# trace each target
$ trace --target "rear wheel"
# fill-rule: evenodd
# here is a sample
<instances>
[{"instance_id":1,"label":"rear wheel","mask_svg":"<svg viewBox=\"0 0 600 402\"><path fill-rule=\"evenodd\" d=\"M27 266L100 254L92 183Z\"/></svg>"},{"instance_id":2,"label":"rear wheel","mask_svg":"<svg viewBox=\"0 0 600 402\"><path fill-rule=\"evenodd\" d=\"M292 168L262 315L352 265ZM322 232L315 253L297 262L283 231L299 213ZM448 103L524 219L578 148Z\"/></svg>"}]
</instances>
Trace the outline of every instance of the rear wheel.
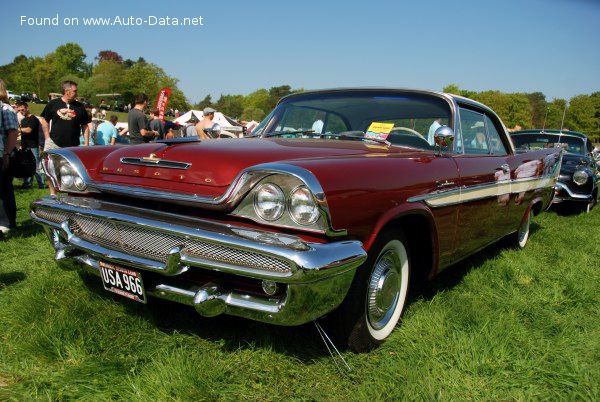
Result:
<instances>
[{"instance_id":1,"label":"rear wheel","mask_svg":"<svg viewBox=\"0 0 600 402\"><path fill-rule=\"evenodd\" d=\"M337 339L345 343L355 352L364 352L372 349L386 340L397 324L405 308L409 289L410 269L410 258L406 240L402 232L397 230L389 230L382 233L374 245L365 264L360 267L343 304L334 313L332 318L333 330Z\"/></svg>"}]
</instances>

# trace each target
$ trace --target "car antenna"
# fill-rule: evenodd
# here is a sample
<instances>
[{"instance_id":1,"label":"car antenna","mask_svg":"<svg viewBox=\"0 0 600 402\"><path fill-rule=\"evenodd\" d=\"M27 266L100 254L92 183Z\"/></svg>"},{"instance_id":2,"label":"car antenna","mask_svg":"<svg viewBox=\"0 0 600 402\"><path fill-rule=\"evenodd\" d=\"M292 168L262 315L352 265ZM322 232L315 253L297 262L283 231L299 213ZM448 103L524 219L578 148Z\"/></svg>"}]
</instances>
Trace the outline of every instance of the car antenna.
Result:
<instances>
[{"instance_id":1,"label":"car antenna","mask_svg":"<svg viewBox=\"0 0 600 402\"><path fill-rule=\"evenodd\" d=\"M331 356L336 367L341 374L345 374L339 364L338 365L337 359L339 358L345 367L348 372L352 371L350 367L347 362L342 355L335 346L331 339L329 337L319 323L315 320L313 322L327 349ZM335 357L334 350L338 357Z\"/></svg>"},{"instance_id":2,"label":"car antenna","mask_svg":"<svg viewBox=\"0 0 600 402\"><path fill-rule=\"evenodd\" d=\"M544 133L545 131L545 126L549 110L549 107L547 107L546 110L543 126L542 131L540 132Z\"/></svg>"},{"instance_id":3,"label":"car antenna","mask_svg":"<svg viewBox=\"0 0 600 402\"><path fill-rule=\"evenodd\" d=\"M560 132L562 133L563 129L564 122L566 111L567 103L565 103L565 106L563 110L563 114L561 124Z\"/></svg>"}]
</instances>

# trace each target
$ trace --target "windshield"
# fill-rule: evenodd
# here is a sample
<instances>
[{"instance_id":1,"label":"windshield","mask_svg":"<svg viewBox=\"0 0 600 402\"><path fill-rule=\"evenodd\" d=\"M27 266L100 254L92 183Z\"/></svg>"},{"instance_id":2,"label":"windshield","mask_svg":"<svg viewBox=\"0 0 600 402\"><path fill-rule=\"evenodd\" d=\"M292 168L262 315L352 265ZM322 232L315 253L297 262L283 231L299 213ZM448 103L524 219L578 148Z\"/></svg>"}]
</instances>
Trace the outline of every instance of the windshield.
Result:
<instances>
[{"instance_id":1,"label":"windshield","mask_svg":"<svg viewBox=\"0 0 600 402\"><path fill-rule=\"evenodd\" d=\"M586 151L583 139L577 137L566 135L542 133L535 133L533 134L521 134L513 136L512 139L514 144L517 149L533 150L538 149L560 147L564 147L569 152L584 155Z\"/></svg>"},{"instance_id":2,"label":"windshield","mask_svg":"<svg viewBox=\"0 0 600 402\"><path fill-rule=\"evenodd\" d=\"M281 102L277 107L253 133L261 136L307 137L327 138L344 140L362 138L369 138L388 141L393 145L397 145L423 149L432 149L434 131L442 125L450 125L450 107L444 99L435 96L410 92L368 91L341 91L337 92L309 93L291 97Z\"/></svg>"}]
</instances>

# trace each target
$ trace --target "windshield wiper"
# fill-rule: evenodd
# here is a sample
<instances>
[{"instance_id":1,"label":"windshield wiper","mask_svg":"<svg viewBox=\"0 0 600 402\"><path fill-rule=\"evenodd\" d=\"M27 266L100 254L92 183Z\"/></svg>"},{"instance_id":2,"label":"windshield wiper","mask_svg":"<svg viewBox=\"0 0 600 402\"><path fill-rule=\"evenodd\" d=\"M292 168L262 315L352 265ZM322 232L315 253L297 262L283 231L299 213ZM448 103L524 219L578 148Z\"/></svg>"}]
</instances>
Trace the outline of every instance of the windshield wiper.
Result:
<instances>
[{"instance_id":1,"label":"windshield wiper","mask_svg":"<svg viewBox=\"0 0 600 402\"><path fill-rule=\"evenodd\" d=\"M391 146L390 142L386 140L377 138L371 138L365 137L365 133L361 131L346 131L333 135L340 139L351 140L367 141L371 141L389 146Z\"/></svg>"},{"instance_id":2,"label":"windshield wiper","mask_svg":"<svg viewBox=\"0 0 600 402\"><path fill-rule=\"evenodd\" d=\"M314 133L314 130L310 129L311 130L303 130L283 131L275 131L263 134L262 137L270 137L286 135L291 134L298 134L309 135ZM319 135L321 134L316 134Z\"/></svg>"}]
</instances>

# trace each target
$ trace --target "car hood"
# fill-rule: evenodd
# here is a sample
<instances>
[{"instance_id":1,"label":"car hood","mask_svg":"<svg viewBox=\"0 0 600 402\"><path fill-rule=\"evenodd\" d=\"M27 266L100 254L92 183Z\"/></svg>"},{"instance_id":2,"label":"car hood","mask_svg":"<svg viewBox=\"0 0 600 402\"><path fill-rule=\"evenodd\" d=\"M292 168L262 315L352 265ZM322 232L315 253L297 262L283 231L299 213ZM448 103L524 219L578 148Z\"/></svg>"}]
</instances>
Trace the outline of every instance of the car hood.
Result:
<instances>
[{"instance_id":1,"label":"car hood","mask_svg":"<svg viewBox=\"0 0 600 402\"><path fill-rule=\"evenodd\" d=\"M408 153L423 152L399 147L390 147L380 144L358 141L325 140L313 139L218 139L175 144L153 143L136 146L119 147L109 154L97 165L95 179L106 182L123 182L127 177L130 184L155 187L165 187L159 182L184 183L198 186L219 187L229 186L238 174L246 168L264 163L294 161L306 159L325 159L375 154ZM90 165L84 161L85 166Z\"/></svg>"},{"instance_id":2,"label":"car hood","mask_svg":"<svg viewBox=\"0 0 600 402\"><path fill-rule=\"evenodd\" d=\"M584 155L572 153L567 153L563 154L561 169L561 173L572 173L577 170L584 168L589 168L592 161L589 157Z\"/></svg>"}]
</instances>

